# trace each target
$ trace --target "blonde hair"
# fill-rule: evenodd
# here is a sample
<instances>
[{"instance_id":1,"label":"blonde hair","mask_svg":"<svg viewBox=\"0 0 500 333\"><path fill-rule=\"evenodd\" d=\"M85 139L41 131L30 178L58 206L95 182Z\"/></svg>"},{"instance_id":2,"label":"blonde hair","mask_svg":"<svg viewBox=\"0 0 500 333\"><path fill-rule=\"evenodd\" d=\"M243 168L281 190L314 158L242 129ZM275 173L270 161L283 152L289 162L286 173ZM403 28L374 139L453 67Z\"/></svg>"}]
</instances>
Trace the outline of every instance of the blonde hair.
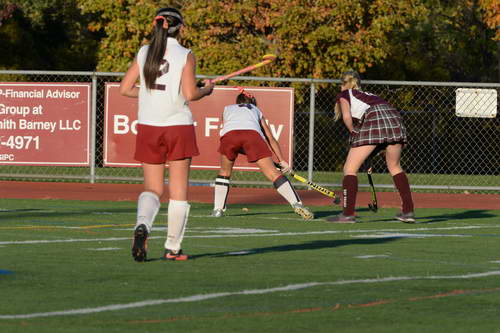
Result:
<instances>
[{"instance_id":1,"label":"blonde hair","mask_svg":"<svg viewBox=\"0 0 500 333\"><path fill-rule=\"evenodd\" d=\"M347 89L356 89L360 90L361 88L361 80L358 72L353 70L349 70L341 74L340 81L341 85L347 87ZM335 121L338 121L341 117L342 114L340 104L338 101L335 105L335 118L334 116Z\"/></svg>"}]
</instances>

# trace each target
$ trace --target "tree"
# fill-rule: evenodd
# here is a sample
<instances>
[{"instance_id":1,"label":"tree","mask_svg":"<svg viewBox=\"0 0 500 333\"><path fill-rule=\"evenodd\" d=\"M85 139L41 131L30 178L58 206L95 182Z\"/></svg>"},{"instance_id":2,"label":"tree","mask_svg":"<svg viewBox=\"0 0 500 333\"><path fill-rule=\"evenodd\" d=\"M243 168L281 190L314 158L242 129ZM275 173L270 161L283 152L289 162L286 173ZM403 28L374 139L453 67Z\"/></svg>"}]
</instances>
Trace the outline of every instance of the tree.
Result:
<instances>
[{"instance_id":1,"label":"tree","mask_svg":"<svg viewBox=\"0 0 500 333\"><path fill-rule=\"evenodd\" d=\"M496 0L479 0L479 6L483 12L483 16L484 22L489 28L495 31L495 35L494 39L497 41L500 41L500 3Z\"/></svg>"},{"instance_id":2,"label":"tree","mask_svg":"<svg viewBox=\"0 0 500 333\"><path fill-rule=\"evenodd\" d=\"M278 53L280 59L271 67L265 68L255 74L295 77L335 77L346 68L355 68L362 72L388 56L386 50L390 39L387 34L396 26L405 26L409 20L421 14L419 5L405 0L395 1L374 0L368 7L363 0L345 2L321 0L314 1L298 0L229 0L215 1L193 0L189 1L164 1L162 5L181 6L186 20L186 27L183 42L194 51L198 58L198 65L202 74L219 74L229 72L256 61L265 53ZM157 1L101 0L77 0L83 12L99 14L91 25L93 31L103 30L106 34L99 51L99 70L124 70L141 44L147 41L152 16L158 7Z\"/></svg>"},{"instance_id":3,"label":"tree","mask_svg":"<svg viewBox=\"0 0 500 333\"><path fill-rule=\"evenodd\" d=\"M257 58L266 53L277 53L279 57L277 62L271 67L264 68L260 73L274 76L327 78L336 77L347 68L353 68L362 72L388 56L386 50L390 40L388 34L394 27L405 26L410 19L420 15L421 6L411 5L409 1L373 1L369 3L361 0L346 1L266 0L248 0L236 1L226 0L210 2L199 0L192 0L183 8L188 21L186 40L200 59L200 64L205 74L218 74L234 70L245 64L255 62Z\"/></svg>"},{"instance_id":4,"label":"tree","mask_svg":"<svg viewBox=\"0 0 500 333\"><path fill-rule=\"evenodd\" d=\"M81 15L80 11L76 6L74 0L19 0L15 1L7 0L0 7L0 42L2 46L2 52L0 56L0 66L9 69L16 69L85 70L93 70L96 64L95 53L100 35L91 33L87 28L89 17ZM22 52L29 49L29 52Z\"/></svg>"},{"instance_id":5,"label":"tree","mask_svg":"<svg viewBox=\"0 0 500 333\"><path fill-rule=\"evenodd\" d=\"M172 6L179 7L179 1L129 0L75 0L83 14L92 14L94 18L90 23L88 28L92 31L102 33L106 36L101 40L97 55L98 61L97 70L102 71L125 71L133 59L140 46L146 43L151 30L152 18L158 8Z\"/></svg>"},{"instance_id":6,"label":"tree","mask_svg":"<svg viewBox=\"0 0 500 333\"><path fill-rule=\"evenodd\" d=\"M16 8L16 5L15 5L11 3L7 3L9 4L5 4L1 7L0 8L0 28L2 24L2 23L12 17L12 14Z\"/></svg>"},{"instance_id":7,"label":"tree","mask_svg":"<svg viewBox=\"0 0 500 333\"><path fill-rule=\"evenodd\" d=\"M390 45L388 58L367 73L369 77L379 79L437 81L498 81L499 73L497 59L500 55L495 40L495 30L488 27L483 16L483 10L478 2L486 2L490 0L461 0L457 1L425 0L424 4L427 9L427 14L412 21L410 25L404 29L397 29L392 32L393 41ZM496 20L500 19L497 13Z\"/></svg>"},{"instance_id":8,"label":"tree","mask_svg":"<svg viewBox=\"0 0 500 333\"><path fill-rule=\"evenodd\" d=\"M187 23L182 43L193 49L198 59L198 72L202 74L223 74L256 62L266 53L277 53L279 57L273 65L254 71L252 75L290 77L335 78L347 68L356 69L371 79L459 81L486 81L497 80L500 55L499 5L497 0L353 0L349 1L329 0L221 0L217 1L195 0L16 0L0 0L0 42L4 51L0 54L0 66L5 68L125 71L141 45L147 43L151 29L151 18L159 7L171 6L181 8ZM18 51L28 47L32 50L29 54Z\"/></svg>"}]
</instances>

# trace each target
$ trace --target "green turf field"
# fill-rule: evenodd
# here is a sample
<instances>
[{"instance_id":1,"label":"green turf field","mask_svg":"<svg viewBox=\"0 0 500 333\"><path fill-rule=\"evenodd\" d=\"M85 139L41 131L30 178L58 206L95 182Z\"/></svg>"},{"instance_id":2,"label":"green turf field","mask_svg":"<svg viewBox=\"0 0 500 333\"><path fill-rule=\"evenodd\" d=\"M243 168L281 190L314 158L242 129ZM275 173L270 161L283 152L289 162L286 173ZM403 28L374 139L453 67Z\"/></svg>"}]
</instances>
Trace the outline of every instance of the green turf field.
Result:
<instances>
[{"instance_id":1,"label":"green turf field","mask_svg":"<svg viewBox=\"0 0 500 333\"><path fill-rule=\"evenodd\" d=\"M422 209L417 211L419 223L412 225L394 221L395 209L382 209L376 214L360 209L361 224L335 225L324 222L325 217L338 213L338 207L311 207L318 219L305 223L285 205L260 205L230 206L225 217L218 219L209 217L211 205L193 204L183 249L194 258L186 262L166 262L159 260L165 238L165 206L156 221L155 229L149 242L149 263L135 263L129 254L136 206L135 202L108 202L0 199L0 332L317 332L500 332L500 210Z\"/></svg>"}]
</instances>

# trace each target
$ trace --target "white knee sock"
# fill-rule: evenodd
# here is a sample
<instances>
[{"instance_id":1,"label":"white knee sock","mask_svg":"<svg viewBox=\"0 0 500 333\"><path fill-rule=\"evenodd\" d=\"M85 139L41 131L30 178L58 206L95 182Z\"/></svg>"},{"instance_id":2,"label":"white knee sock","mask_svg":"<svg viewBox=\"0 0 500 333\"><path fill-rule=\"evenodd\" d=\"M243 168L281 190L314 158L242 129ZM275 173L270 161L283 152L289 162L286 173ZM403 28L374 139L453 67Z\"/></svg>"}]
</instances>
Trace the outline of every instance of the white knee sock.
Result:
<instances>
[{"instance_id":1,"label":"white knee sock","mask_svg":"<svg viewBox=\"0 0 500 333\"><path fill-rule=\"evenodd\" d=\"M293 205L297 203L301 203L300 199L298 195L288 179L284 176L283 175L279 177L273 182L274 187L277 189L278 193L284 197L289 203L291 205Z\"/></svg>"},{"instance_id":2,"label":"white knee sock","mask_svg":"<svg viewBox=\"0 0 500 333\"><path fill-rule=\"evenodd\" d=\"M154 220L159 210L160 206L160 201L158 196L154 192L145 191L140 194L138 198L137 219L136 223L136 227L141 224L145 224L149 233L151 232Z\"/></svg>"},{"instance_id":3,"label":"white knee sock","mask_svg":"<svg viewBox=\"0 0 500 333\"><path fill-rule=\"evenodd\" d=\"M176 251L180 250L188 218L190 207L190 205L185 201L170 200L168 208L168 222L167 239L165 243L165 249Z\"/></svg>"},{"instance_id":4,"label":"white knee sock","mask_svg":"<svg viewBox=\"0 0 500 333\"><path fill-rule=\"evenodd\" d=\"M214 199L214 210L217 209L224 209L225 211L227 199L230 186L230 182L229 177L223 176L218 175L215 182Z\"/></svg>"}]
</instances>

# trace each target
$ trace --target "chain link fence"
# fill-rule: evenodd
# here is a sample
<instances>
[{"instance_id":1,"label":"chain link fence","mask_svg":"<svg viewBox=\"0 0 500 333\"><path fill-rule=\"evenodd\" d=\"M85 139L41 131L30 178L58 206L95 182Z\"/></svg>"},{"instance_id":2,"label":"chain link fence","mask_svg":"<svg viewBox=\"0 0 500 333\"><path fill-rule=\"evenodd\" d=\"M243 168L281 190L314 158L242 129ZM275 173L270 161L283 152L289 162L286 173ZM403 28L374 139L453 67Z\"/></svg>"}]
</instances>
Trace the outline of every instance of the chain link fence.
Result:
<instances>
[{"instance_id":1,"label":"chain link fence","mask_svg":"<svg viewBox=\"0 0 500 333\"><path fill-rule=\"evenodd\" d=\"M500 193L500 117L490 118L456 117L456 106L457 90L461 88L490 89L496 96L486 107L497 105L500 84L381 81L363 81L363 90L379 95L400 110L408 131L409 143L403 152L402 165L408 174L413 189L423 191L475 191L487 193ZM348 150L348 134L341 121L335 122L333 116L335 98L339 90L339 80L294 79L251 77L234 77L227 85L295 87L294 170L309 180L323 186L337 187L341 185L343 164ZM28 166L0 165L0 179L5 180L106 182L142 182L142 168L103 167L104 137L105 83L110 82L119 82L124 73L20 71L4 71L0 72L0 82L49 82L53 83L76 82L92 82L92 118L91 167ZM393 189L392 179L387 172L383 156L377 156L373 159L374 179L377 189ZM241 186L268 186L272 185L258 172L236 172L232 178L232 183ZM190 179L192 183L212 183L218 171L211 170L191 170ZM360 187L367 187L367 179L360 169ZM198 78L212 78L200 74ZM474 98L470 103L479 103Z\"/></svg>"}]
</instances>

